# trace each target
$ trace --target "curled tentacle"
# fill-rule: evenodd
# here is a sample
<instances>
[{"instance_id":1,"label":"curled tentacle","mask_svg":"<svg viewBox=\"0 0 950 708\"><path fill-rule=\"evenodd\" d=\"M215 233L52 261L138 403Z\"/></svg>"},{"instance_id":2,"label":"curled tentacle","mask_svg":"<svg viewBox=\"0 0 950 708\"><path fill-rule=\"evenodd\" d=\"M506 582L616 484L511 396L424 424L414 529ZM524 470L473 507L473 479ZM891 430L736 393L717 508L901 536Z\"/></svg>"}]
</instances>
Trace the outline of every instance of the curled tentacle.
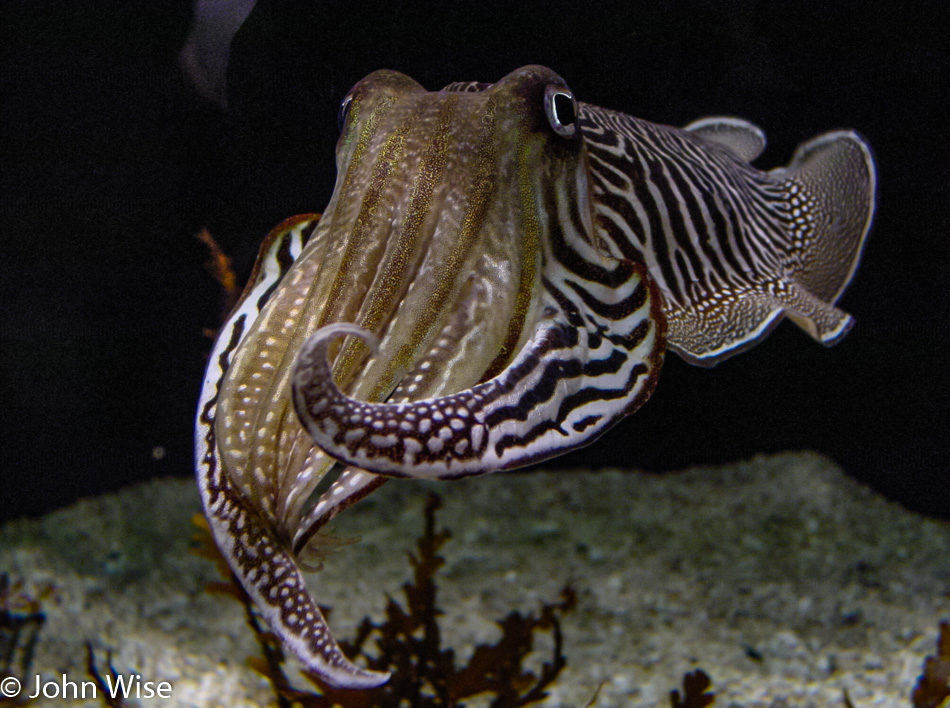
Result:
<instances>
[{"instance_id":1,"label":"curled tentacle","mask_svg":"<svg viewBox=\"0 0 950 708\"><path fill-rule=\"evenodd\" d=\"M299 418L315 443L335 458L369 471L392 476L432 478L454 478L514 469L590 443L623 416L635 410L651 394L662 357L662 329L653 318L656 305L646 283L635 277L625 299L614 305L621 314L609 336L597 331L592 318L570 317L553 305L516 358L495 378L454 394L398 404L360 402L343 394L334 383L327 358L330 341L344 334L368 339L368 333L353 324L337 323L325 326L309 338L298 357L292 378L294 402Z\"/></svg>"}]
</instances>

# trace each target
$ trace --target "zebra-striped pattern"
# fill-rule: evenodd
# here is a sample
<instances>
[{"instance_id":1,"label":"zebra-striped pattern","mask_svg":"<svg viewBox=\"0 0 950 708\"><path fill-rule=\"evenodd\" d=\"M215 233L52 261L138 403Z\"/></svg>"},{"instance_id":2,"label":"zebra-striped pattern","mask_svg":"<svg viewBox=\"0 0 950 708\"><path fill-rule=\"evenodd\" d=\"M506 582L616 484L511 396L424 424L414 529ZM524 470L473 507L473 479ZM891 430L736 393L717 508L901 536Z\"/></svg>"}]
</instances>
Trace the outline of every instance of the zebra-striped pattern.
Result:
<instances>
[{"instance_id":1,"label":"zebra-striped pattern","mask_svg":"<svg viewBox=\"0 0 950 708\"><path fill-rule=\"evenodd\" d=\"M617 262L612 269L583 259L565 243L559 246L578 260L554 263L544 283L545 318L515 360L497 377L459 393L431 399L393 404L366 403L344 396L334 384L328 356L328 344L336 337L351 334L371 342L373 336L359 327L342 323L326 326L310 338L299 355L293 379L295 405L300 418L318 446L336 458L360 468L383 474L447 479L489 473L523 466L589 443L625 415L634 411L652 393L662 360L663 337L657 299L640 267L630 261ZM584 280L582 274L599 276L596 282Z\"/></svg>"},{"instance_id":2,"label":"zebra-striped pattern","mask_svg":"<svg viewBox=\"0 0 950 708\"><path fill-rule=\"evenodd\" d=\"M747 164L764 148L764 136L757 128L736 119L705 119L684 130L651 123L617 112L581 103L581 126L589 157L596 225L614 255L642 260L663 294L671 347L692 362L710 365L755 343L786 313L824 344L833 343L850 328L851 318L832 306L852 276L873 211L874 169L865 143L853 133L832 132L806 145L799 155L824 151L838 173L802 174L794 160L790 168L763 172ZM854 180L853 193L830 201L820 192L843 178Z\"/></svg>"}]
</instances>

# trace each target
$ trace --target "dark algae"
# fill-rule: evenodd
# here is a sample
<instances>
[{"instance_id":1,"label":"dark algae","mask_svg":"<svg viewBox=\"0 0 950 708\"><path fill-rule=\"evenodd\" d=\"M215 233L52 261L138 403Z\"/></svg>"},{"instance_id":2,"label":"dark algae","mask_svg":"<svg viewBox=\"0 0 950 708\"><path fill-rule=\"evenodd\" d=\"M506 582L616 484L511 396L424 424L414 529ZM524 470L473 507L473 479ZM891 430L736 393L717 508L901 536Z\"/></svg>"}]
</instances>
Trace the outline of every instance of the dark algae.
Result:
<instances>
[{"instance_id":1,"label":"dark algae","mask_svg":"<svg viewBox=\"0 0 950 708\"><path fill-rule=\"evenodd\" d=\"M941 621L936 654L929 656L925 659L922 676L920 676L912 694L913 708L938 708L942 706L950 705L950 621Z\"/></svg>"},{"instance_id":2,"label":"dark algae","mask_svg":"<svg viewBox=\"0 0 950 708\"><path fill-rule=\"evenodd\" d=\"M700 668L683 676L683 695L676 688L670 692L670 700L671 708L702 708L713 705L715 698L715 694L709 691L712 684L710 677Z\"/></svg>"},{"instance_id":3,"label":"dark algae","mask_svg":"<svg viewBox=\"0 0 950 708\"><path fill-rule=\"evenodd\" d=\"M214 560L226 581L209 584L208 590L232 596L243 605L249 626L257 639L261 654L247 658L249 666L269 680L280 706L371 708L408 705L421 708L464 707L463 699L487 695L494 697L490 705L500 707L533 705L548 696L546 690L557 678L567 662L562 652L561 617L575 607L577 598L573 589L566 585L557 601L542 604L538 614L513 612L497 622L502 634L497 643L477 645L467 665L457 666L455 649L443 647L438 619L436 575L445 562L439 551L451 536L449 530L437 528L436 513L442 503L437 495L430 493L424 510L425 525L414 552L408 555L414 578L403 586L405 604L389 597L382 623L364 617L352 639L340 643L349 656L359 657L373 669L393 672L387 684L367 690L336 689L308 673L313 688L295 688L284 670L285 655L276 637L264 627L250 599L213 545L203 518L195 518L200 530L199 555ZM534 651L535 634L550 633L553 646L551 658L532 670L524 664Z\"/></svg>"},{"instance_id":4,"label":"dark algae","mask_svg":"<svg viewBox=\"0 0 950 708\"><path fill-rule=\"evenodd\" d=\"M28 682L39 635L46 621L46 615L42 608L43 602L53 594L53 589L50 585L33 586L20 579L13 579L5 572L0 574L0 680L6 681L14 679L24 685ZM27 705L29 701L21 696L9 697L6 690L0 698L0 706Z\"/></svg>"}]
</instances>

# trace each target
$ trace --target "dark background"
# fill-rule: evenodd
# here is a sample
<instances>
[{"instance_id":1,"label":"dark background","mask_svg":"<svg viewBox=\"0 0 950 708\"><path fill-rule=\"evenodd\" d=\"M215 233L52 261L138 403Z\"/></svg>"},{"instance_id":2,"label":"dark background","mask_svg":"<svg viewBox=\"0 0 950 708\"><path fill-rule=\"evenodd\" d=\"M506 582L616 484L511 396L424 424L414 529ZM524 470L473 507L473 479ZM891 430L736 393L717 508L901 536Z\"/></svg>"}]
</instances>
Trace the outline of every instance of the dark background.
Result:
<instances>
[{"instance_id":1,"label":"dark background","mask_svg":"<svg viewBox=\"0 0 950 708\"><path fill-rule=\"evenodd\" d=\"M830 128L853 127L870 139L879 164L879 209L862 264L841 305L858 319L855 329L837 348L825 350L787 322L759 347L712 370L695 369L670 355L652 401L593 446L555 462L559 466L601 465L670 469L789 449L818 449L886 496L928 514L950 517L948 362L950 333L947 99L950 95L949 3L602 2L560 3L260 2L234 41L227 113L202 100L190 89L175 63L191 14L190 3L10 2L2 3L2 193L0 273L0 517L33 514L156 475L190 476L193 411L210 342L201 331L221 322L221 294L204 267L209 255L194 234L207 226L245 277L259 241L271 226L292 213L322 210L333 186L337 103L355 81L378 67L402 70L433 90L455 80L495 80L524 63L545 63L565 77L579 99L660 122L680 125L708 114L737 114L763 127L770 140L762 168L786 164L796 144Z\"/></svg>"}]
</instances>

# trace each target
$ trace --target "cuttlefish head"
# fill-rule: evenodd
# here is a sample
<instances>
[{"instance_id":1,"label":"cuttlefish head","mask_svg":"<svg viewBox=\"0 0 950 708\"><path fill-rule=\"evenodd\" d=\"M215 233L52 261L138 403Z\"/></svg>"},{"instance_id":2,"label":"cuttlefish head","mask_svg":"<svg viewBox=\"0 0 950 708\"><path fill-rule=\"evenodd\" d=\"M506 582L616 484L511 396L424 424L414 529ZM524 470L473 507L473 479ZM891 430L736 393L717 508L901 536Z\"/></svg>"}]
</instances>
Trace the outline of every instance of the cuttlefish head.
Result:
<instances>
[{"instance_id":1,"label":"cuttlefish head","mask_svg":"<svg viewBox=\"0 0 950 708\"><path fill-rule=\"evenodd\" d=\"M209 374L198 436L199 481L211 527L229 562L278 635L311 669L337 685L373 685L386 676L356 668L343 657L304 586L293 559L334 512L357 498L355 491L323 497L307 511L304 507L323 477L338 461L346 464L347 485L369 490L365 480L388 476L449 478L515 468L588 443L650 396L662 359L665 327L658 296L640 264L607 256L593 235L586 151L577 126L577 105L564 80L548 69L529 65L490 85L468 83L429 93L403 74L379 70L358 83L342 102L336 189L320 221L302 236L300 222L290 222L266 240L248 291L218 339L211 369L219 367L220 384Z\"/></svg>"},{"instance_id":2,"label":"cuttlefish head","mask_svg":"<svg viewBox=\"0 0 950 708\"><path fill-rule=\"evenodd\" d=\"M586 151L577 126L577 105L561 77L542 67L524 67L491 86L463 84L432 94L400 74L378 71L356 86L344 104L346 126L339 146L340 176L329 210L331 224L367 257L342 285L350 307L330 313L300 352L293 377L296 411L315 443L333 458L375 473L398 476L450 478L515 468L587 443L650 395L659 366L663 335L657 300L637 263L610 259L593 236ZM339 335L354 335L338 354Z\"/></svg>"}]
</instances>

